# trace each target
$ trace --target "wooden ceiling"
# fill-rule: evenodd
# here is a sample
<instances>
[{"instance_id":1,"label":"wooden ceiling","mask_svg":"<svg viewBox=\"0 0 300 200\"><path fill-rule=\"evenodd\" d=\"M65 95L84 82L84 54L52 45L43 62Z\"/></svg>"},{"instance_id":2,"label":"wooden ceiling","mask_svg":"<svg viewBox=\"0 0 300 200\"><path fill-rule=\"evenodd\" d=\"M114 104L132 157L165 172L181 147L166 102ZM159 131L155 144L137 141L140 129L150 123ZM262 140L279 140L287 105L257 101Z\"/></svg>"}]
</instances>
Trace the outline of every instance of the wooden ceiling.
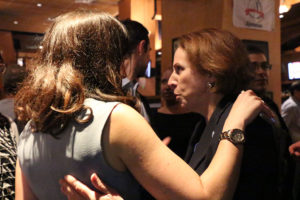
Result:
<instances>
[{"instance_id":1,"label":"wooden ceiling","mask_svg":"<svg viewBox=\"0 0 300 200\"><path fill-rule=\"evenodd\" d=\"M118 4L119 0L0 0L0 30L9 31L25 32L38 33L44 33L47 28L51 22L51 20L60 14L73 10L81 8L94 10L106 12L111 14L115 16L118 14ZM78 2L91 2L89 3L76 3Z\"/></svg>"},{"instance_id":2,"label":"wooden ceiling","mask_svg":"<svg viewBox=\"0 0 300 200\"><path fill-rule=\"evenodd\" d=\"M281 20L281 43L282 51L288 51L300 46L300 3L296 4L294 4L291 8L289 12L287 12Z\"/></svg>"},{"instance_id":3,"label":"wooden ceiling","mask_svg":"<svg viewBox=\"0 0 300 200\"><path fill-rule=\"evenodd\" d=\"M27 49L36 48L36 45L29 44L26 41L26 45L18 43L25 43L23 34L28 38L27 41L30 41L30 35L34 32L36 40L40 40L42 36L38 33L44 33L47 28L51 23L51 20L60 14L73 10L81 8L100 11L107 12L115 16L118 15L118 4L120 0L0 0L0 31L12 31L18 47L18 45ZM300 46L300 3L293 5L289 12L285 14L281 21L281 41L282 51L290 50ZM77 3L79 2L91 2L89 3ZM39 2L42 6L38 6ZM26 36L27 32L29 35Z\"/></svg>"}]
</instances>

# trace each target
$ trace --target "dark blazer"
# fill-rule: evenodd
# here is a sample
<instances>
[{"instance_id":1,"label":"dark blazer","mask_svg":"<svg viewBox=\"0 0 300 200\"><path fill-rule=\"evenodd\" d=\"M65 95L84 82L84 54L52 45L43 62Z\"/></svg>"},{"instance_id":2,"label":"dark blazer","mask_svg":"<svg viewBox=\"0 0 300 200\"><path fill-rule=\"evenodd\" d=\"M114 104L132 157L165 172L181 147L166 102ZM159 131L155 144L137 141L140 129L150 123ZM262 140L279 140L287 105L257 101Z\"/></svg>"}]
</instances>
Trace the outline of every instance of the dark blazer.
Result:
<instances>
[{"instance_id":1,"label":"dark blazer","mask_svg":"<svg viewBox=\"0 0 300 200\"><path fill-rule=\"evenodd\" d=\"M247 126L245 131L246 137L246 141L244 145L244 151L240 175L235 194L233 199L238 200L260 200L278 199L279 195L278 182L278 151L275 139L276 137L271 123L260 117L257 117L252 123ZM199 130L195 130L194 134L196 135L203 131L202 135L198 143L195 145L194 150L190 155L186 155L187 161L194 170L200 175L205 171L210 163L215 153L219 143L219 136L222 130L225 121L236 97L225 97L220 102L204 130L200 126Z\"/></svg>"},{"instance_id":2,"label":"dark blazer","mask_svg":"<svg viewBox=\"0 0 300 200\"><path fill-rule=\"evenodd\" d=\"M285 123L279 111L278 107L274 101L270 98L267 96L263 94L262 94L258 96L263 99L263 100L271 109L274 113L279 123L276 124L274 132L277 132L276 137L277 135L277 144L279 147L279 168L280 174L279 181L279 185L281 193L280 192L281 197L277 199L280 199L289 200L293 199L292 194L292 190L294 181L295 173L294 175L295 167L295 161L292 156L291 157L288 149L292 142L289 132L288 128Z\"/></svg>"}]
</instances>

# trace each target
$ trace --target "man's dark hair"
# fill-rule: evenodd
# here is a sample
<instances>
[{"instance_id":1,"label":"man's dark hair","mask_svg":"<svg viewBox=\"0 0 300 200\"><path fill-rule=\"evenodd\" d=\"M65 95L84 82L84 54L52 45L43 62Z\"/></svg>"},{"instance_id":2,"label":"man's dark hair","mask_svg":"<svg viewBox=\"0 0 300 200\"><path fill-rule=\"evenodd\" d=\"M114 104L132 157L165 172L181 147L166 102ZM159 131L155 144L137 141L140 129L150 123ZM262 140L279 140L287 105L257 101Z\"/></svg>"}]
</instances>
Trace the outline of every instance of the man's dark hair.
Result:
<instances>
[{"instance_id":1,"label":"man's dark hair","mask_svg":"<svg viewBox=\"0 0 300 200\"><path fill-rule=\"evenodd\" d=\"M4 93L7 94L16 94L20 84L22 83L26 76L26 71L25 67L24 67L14 64L15 65L11 65L7 66L3 74L3 83Z\"/></svg>"},{"instance_id":2,"label":"man's dark hair","mask_svg":"<svg viewBox=\"0 0 300 200\"><path fill-rule=\"evenodd\" d=\"M295 90L296 90L300 91L300 81L296 81L292 83L290 87L290 91L293 96Z\"/></svg>"},{"instance_id":3,"label":"man's dark hair","mask_svg":"<svg viewBox=\"0 0 300 200\"><path fill-rule=\"evenodd\" d=\"M256 46L252 45L247 45L246 47L248 54L262 54L266 55L264 51L260 48Z\"/></svg>"},{"instance_id":4,"label":"man's dark hair","mask_svg":"<svg viewBox=\"0 0 300 200\"><path fill-rule=\"evenodd\" d=\"M144 47L145 51L147 50L149 43L149 39L148 35L149 33L147 29L140 23L139 22L128 19L121 21L122 23L126 28L128 32L129 40L128 54L132 53L137 46L140 42L140 41L145 40L146 42Z\"/></svg>"},{"instance_id":5,"label":"man's dark hair","mask_svg":"<svg viewBox=\"0 0 300 200\"><path fill-rule=\"evenodd\" d=\"M0 112L0 130L4 130L5 129L9 130L10 126L10 123L8 119L6 119L8 118L1 114Z\"/></svg>"}]
</instances>

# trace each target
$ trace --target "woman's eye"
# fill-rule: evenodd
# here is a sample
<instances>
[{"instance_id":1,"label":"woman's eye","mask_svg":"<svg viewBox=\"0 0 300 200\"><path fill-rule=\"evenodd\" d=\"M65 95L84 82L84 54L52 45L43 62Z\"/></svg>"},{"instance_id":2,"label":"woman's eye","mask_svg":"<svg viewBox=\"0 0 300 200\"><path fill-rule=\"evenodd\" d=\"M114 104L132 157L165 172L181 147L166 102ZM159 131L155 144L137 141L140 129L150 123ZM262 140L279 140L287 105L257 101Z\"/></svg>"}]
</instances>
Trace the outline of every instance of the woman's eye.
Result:
<instances>
[{"instance_id":1,"label":"woman's eye","mask_svg":"<svg viewBox=\"0 0 300 200\"><path fill-rule=\"evenodd\" d=\"M175 66L175 69L176 73L180 73L183 69L183 67L181 66Z\"/></svg>"}]
</instances>

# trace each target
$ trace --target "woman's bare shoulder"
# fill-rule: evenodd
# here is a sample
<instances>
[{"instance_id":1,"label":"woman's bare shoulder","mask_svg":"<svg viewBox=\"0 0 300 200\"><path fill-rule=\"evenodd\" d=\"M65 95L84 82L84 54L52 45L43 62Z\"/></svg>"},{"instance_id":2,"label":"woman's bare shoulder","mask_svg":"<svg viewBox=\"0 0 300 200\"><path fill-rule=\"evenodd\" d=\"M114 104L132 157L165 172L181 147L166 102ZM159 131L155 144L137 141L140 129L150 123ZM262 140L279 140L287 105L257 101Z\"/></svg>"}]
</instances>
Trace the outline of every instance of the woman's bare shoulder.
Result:
<instances>
[{"instance_id":1,"label":"woman's bare shoulder","mask_svg":"<svg viewBox=\"0 0 300 200\"><path fill-rule=\"evenodd\" d=\"M112 118L113 120L117 120L117 122L125 122L129 120L140 120L144 121L144 120L143 116L139 113L133 108L125 104L123 104L121 103L116 106L112 112Z\"/></svg>"},{"instance_id":2,"label":"woman's bare shoulder","mask_svg":"<svg viewBox=\"0 0 300 200\"><path fill-rule=\"evenodd\" d=\"M114 109L111 114L110 120L111 134L115 135L117 140L119 141L120 139L120 135L126 136L126 138L137 137L138 134L139 136L142 130L143 133L148 132L153 132L153 131L148 123L141 114L131 107L125 104L118 104ZM124 137L122 140L126 140Z\"/></svg>"}]
</instances>

